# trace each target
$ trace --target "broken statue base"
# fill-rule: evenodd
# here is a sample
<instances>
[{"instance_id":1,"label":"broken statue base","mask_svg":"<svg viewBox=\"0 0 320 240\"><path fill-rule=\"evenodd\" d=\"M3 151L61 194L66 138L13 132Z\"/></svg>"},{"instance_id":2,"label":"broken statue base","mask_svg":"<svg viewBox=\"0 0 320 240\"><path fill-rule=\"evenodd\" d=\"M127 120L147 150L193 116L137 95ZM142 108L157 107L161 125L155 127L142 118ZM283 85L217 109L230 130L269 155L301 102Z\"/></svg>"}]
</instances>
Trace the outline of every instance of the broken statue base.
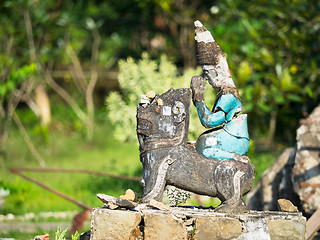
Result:
<instances>
[{"instance_id":1,"label":"broken statue base","mask_svg":"<svg viewBox=\"0 0 320 240\"><path fill-rule=\"evenodd\" d=\"M286 240L305 239L305 228L306 220L300 212L253 211L243 214L217 213L210 209L201 209L193 207L173 207L169 210L158 210L149 208L138 211L129 210L125 209L121 210L113 210L104 207L102 208L95 208L92 215L91 230L91 240L112 239L168 239L172 240L179 239L195 239L199 240L218 239L259 239L263 240L272 239L288 239Z\"/></svg>"}]
</instances>

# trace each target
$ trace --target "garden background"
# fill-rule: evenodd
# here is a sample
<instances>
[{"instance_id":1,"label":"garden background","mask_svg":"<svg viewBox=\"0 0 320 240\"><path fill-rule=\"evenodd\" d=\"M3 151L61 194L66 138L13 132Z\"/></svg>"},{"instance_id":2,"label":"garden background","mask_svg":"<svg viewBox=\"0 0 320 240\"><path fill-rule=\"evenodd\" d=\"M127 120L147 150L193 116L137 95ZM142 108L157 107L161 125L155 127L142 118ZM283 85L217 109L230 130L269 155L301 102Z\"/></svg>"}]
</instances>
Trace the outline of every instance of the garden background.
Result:
<instances>
[{"instance_id":1,"label":"garden background","mask_svg":"<svg viewBox=\"0 0 320 240\"><path fill-rule=\"evenodd\" d=\"M210 30L220 46L226 54L235 83L242 98L244 110L248 115L249 132L251 139L249 155L257 170L256 181L265 169L270 166L284 148L295 144L295 138L300 119L305 118L320 101L320 40L320 2L312 0L267 0L247 1L234 0L218 1L158 0L78 1L72 0L66 1L10 0L0 2L0 193L5 201L0 207L0 214L22 215L28 213L71 211L82 211L79 207L11 173L9 168L26 167L42 167L92 170L137 177L141 176L142 170L135 130L136 105L141 95L152 89L160 94L172 87L189 87L191 76L202 73L196 66L193 21L199 20ZM100 206L101 202L96 197L97 192L116 196L123 194L128 187L141 194L141 189L138 182L85 174L39 173L28 172L27 175L64 193L92 207ZM195 112L192 107L189 140L195 140L204 129L199 123ZM205 97L208 106L212 105L216 93L208 86ZM30 237L19 233L11 233L3 236Z\"/></svg>"}]
</instances>

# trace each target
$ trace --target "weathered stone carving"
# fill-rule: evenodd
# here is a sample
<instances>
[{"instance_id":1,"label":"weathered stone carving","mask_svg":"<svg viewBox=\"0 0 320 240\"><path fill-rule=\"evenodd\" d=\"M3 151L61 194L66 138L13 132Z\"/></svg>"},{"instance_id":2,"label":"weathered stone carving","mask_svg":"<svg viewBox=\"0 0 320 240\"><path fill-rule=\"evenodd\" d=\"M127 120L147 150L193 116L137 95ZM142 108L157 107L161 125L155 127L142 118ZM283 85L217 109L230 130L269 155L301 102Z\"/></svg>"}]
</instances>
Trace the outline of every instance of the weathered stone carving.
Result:
<instances>
[{"instance_id":1,"label":"weathered stone carving","mask_svg":"<svg viewBox=\"0 0 320 240\"><path fill-rule=\"evenodd\" d=\"M161 200L165 186L170 185L199 194L219 197L224 204L219 207L219 211L247 211L242 196L250 190L254 177L254 165L248 162L248 158L239 156L247 152L249 144L246 121L246 116L237 116L242 109L240 98L231 78L230 72L225 76L228 67L224 56L219 47L215 42L210 33L204 28L200 22L196 20L195 25L198 50L198 59L203 68L205 74L212 86L221 87L222 91L218 94L213 113L208 110L203 101L204 83L202 77L193 77L190 89L171 89L162 95L150 94L143 95L137 109L137 131L140 147L140 159L143 165L143 193L141 202L147 202L153 199ZM223 125L218 129L214 129L200 136L196 145L196 149L187 142L189 123L189 114L191 95L197 108L201 121L206 123L210 127L216 127Z\"/></svg>"},{"instance_id":2,"label":"weathered stone carving","mask_svg":"<svg viewBox=\"0 0 320 240\"><path fill-rule=\"evenodd\" d=\"M210 48L204 44L200 50L198 49L198 57L200 64L207 64L206 54L199 54L207 51L213 53L207 57L213 61L207 63L215 65L217 77L210 77L214 69L211 65L203 65L205 76L209 76L211 82L220 82L222 90L216 99L222 99L224 106L220 100L216 100L214 118L216 119L216 112L221 109L219 113L220 120L209 123L210 127L222 126L219 130L215 129L200 136L195 147L187 143L190 104L192 96L202 121L206 118L200 110L206 106L200 103L203 99L204 84L200 76L192 79L191 89L171 89L161 95L155 94L142 95L141 102L137 108L137 131L140 148L140 159L143 165L143 192L141 202L148 202L153 199L160 201L162 197L165 186L170 185L199 194L217 197L224 203L216 210L230 212L241 212L248 211L241 197L251 189L255 173L253 164L249 163L247 157L239 156L246 153L249 141L246 125L246 116L236 116L242 108L238 93L230 79L225 80L225 69L221 70L221 66L225 68L226 62L218 59L225 56L219 52L212 52ZM210 40L215 49L220 49L213 39L210 33L202 31L202 36L194 38L203 45L201 39ZM244 146L244 150L238 151L232 148L239 145ZM196 33L199 32L199 21L195 22ZM220 148L214 149L214 141ZM210 153L205 155L206 148ZM208 110L204 109L205 115ZM202 25L202 30L206 29Z\"/></svg>"},{"instance_id":3,"label":"weathered stone carving","mask_svg":"<svg viewBox=\"0 0 320 240\"><path fill-rule=\"evenodd\" d=\"M254 177L254 166L250 163L245 163L232 159L222 160L210 159L206 158L197 152L191 145L187 144L187 140L189 121L189 111L191 99L191 89L171 89L162 95L156 95L146 107L145 104L139 104L137 111L137 130L140 147L140 159L143 165L143 193L141 202L147 202L152 199L161 200L164 189L167 184L199 194L219 197L228 207L221 207L220 211L245 211L246 208L241 196L249 191L252 185ZM158 104L160 98L163 105Z\"/></svg>"}]
</instances>

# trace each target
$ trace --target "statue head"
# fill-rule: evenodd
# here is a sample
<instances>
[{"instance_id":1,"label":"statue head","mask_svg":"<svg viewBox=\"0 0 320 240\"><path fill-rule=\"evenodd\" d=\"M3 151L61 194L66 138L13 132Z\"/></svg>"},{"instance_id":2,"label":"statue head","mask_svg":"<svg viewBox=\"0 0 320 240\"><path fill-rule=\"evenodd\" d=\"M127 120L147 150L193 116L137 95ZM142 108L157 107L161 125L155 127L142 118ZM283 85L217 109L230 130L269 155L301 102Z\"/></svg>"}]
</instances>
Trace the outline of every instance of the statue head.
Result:
<instances>
[{"instance_id":1,"label":"statue head","mask_svg":"<svg viewBox=\"0 0 320 240\"><path fill-rule=\"evenodd\" d=\"M137 133L141 151L176 146L186 144L188 135L189 123L189 114L191 94L191 90L188 88L175 89L171 88L166 92L160 95L156 94L154 98L150 100L150 103L146 104L138 104L137 111Z\"/></svg>"},{"instance_id":2,"label":"statue head","mask_svg":"<svg viewBox=\"0 0 320 240\"><path fill-rule=\"evenodd\" d=\"M235 87L232 77L225 55L222 51L209 31L205 28L201 22L197 20L194 22L196 46L197 56L197 60L203 69L204 77L208 81L211 86L215 88L228 87Z\"/></svg>"}]
</instances>

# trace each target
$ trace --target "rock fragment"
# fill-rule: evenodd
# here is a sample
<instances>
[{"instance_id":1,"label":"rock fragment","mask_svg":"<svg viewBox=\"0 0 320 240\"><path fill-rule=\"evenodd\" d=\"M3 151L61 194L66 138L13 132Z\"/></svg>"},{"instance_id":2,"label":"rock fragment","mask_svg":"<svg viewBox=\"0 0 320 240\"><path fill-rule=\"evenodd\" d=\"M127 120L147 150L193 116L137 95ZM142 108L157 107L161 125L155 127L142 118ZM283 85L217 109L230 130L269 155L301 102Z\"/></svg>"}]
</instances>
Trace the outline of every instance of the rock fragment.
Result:
<instances>
[{"instance_id":1,"label":"rock fragment","mask_svg":"<svg viewBox=\"0 0 320 240\"><path fill-rule=\"evenodd\" d=\"M44 234L46 235L39 235L34 238L34 240L49 240L49 234Z\"/></svg>"},{"instance_id":2,"label":"rock fragment","mask_svg":"<svg viewBox=\"0 0 320 240\"><path fill-rule=\"evenodd\" d=\"M139 195L132 190L131 189L127 189L125 195L120 195L120 197L118 198L122 199L135 202L138 201L139 197Z\"/></svg>"},{"instance_id":3,"label":"rock fragment","mask_svg":"<svg viewBox=\"0 0 320 240\"><path fill-rule=\"evenodd\" d=\"M146 95L147 98L152 99L155 97L155 92L152 90L151 90L147 92Z\"/></svg>"},{"instance_id":4,"label":"rock fragment","mask_svg":"<svg viewBox=\"0 0 320 240\"><path fill-rule=\"evenodd\" d=\"M149 104L149 99L146 95L142 94L140 97L140 103L143 104Z\"/></svg>"},{"instance_id":5,"label":"rock fragment","mask_svg":"<svg viewBox=\"0 0 320 240\"><path fill-rule=\"evenodd\" d=\"M286 199L279 199L278 202L278 207L280 211L289 212L298 212L298 208L291 203L292 202Z\"/></svg>"},{"instance_id":6,"label":"rock fragment","mask_svg":"<svg viewBox=\"0 0 320 240\"><path fill-rule=\"evenodd\" d=\"M149 203L149 205L160 210L163 210L170 211L170 207L169 207L165 205L161 202L155 201L157 200L152 199Z\"/></svg>"},{"instance_id":7,"label":"rock fragment","mask_svg":"<svg viewBox=\"0 0 320 240\"><path fill-rule=\"evenodd\" d=\"M134 208L138 205L138 204L127 200L114 197L104 194L97 194L97 197L111 209L111 208L116 209L114 208L115 206L113 205L116 205L120 207L129 209Z\"/></svg>"}]
</instances>

